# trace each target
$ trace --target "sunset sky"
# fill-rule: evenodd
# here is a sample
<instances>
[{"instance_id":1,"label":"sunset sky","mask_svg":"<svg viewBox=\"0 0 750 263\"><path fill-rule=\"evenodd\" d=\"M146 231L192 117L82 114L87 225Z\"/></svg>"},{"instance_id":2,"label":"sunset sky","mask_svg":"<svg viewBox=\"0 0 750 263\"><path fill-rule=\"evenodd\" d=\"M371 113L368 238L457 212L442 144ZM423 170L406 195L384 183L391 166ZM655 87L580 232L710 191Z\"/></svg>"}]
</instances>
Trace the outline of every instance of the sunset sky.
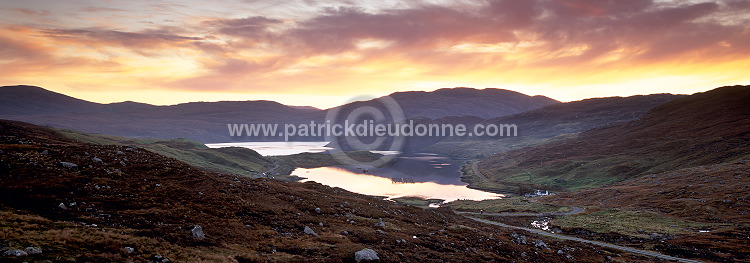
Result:
<instances>
[{"instance_id":1,"label":"sunset sky","mask_svg":"<svg viewBox=\"0 0 750 263\"><path fill-rule=\"evenodd\" d=\"M104 103L129 100L157 104L171 104L194 101L243 100L274 100L291 105L308 105L324 108L340 104L357 95L382 96L396 91L425 90L462 86L480 88L502 88L567 101L595 97L659 93L694 93L725 85L750 84L750 1L545 0L401 1L362 1L258 0L192 1L137 0L125 1L38 0L20 1L0 0L0 85L35 85L83 99Z\"/></svg>"}]
</instances>

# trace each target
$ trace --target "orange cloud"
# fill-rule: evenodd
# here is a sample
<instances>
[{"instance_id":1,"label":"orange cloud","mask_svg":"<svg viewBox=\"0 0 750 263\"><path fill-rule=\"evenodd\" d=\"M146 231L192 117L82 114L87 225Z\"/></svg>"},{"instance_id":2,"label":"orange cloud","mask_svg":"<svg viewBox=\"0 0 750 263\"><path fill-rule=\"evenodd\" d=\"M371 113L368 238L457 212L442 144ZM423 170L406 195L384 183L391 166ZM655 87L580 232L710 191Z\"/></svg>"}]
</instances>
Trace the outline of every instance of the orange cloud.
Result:
<instances>
[{"instance_id":1,"label":"orange cloud","mask_svg":"<svg viewBox=\"0 0 750 263\"><path fill-rule=\"evenodd\" d=\"M685 92L696 90L692 82L707 88L750 81L743 70L750 62L750 26L747 22L750 5L742 1L718 1L702 3L674 2L670 3L641 0L598 1L592 0L488 0L447 6L428 4L414 4L393 8L374 9L354 6L327 8L301 16L277 17L254 14L248 16L168 15L169 7L154 7L165 19L182 23L130 24L119 25L116 21L93 27L79 27L74 24L27 23L7 24L0 32L0 63L4 69L0 74L8 84L35 84L66 91L106 89L108 96L119 90L156 90L189 94L191 99L202 92L215 98L222 94L308 94L340 96L357 92L380 95L400 90L441 88L451 86L499 87L537 94L556 94L558 99L578 99L590 96L628 94L622 83L648 86L637 92L672 92L681 90L663 87L667 80L686 85ZM94 20L99 13L116 12L124 16L133 11L123 6L79 8ZM40 14L40 10L13 9L15 13ZM53 9L47 16L55 17Z\"/></svg>"}]
</instances>

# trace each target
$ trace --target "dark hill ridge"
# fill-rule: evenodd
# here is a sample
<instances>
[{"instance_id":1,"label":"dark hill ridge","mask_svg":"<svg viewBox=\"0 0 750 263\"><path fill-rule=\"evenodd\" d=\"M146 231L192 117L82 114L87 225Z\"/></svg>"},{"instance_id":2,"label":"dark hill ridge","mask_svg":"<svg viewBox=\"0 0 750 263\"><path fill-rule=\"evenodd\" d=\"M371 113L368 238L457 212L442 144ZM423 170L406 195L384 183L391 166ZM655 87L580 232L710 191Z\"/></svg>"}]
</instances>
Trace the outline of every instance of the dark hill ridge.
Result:
<instances>
[{"instance_id":1,"label":"dark hill ridge","mask_svg":"<svg viewBox=\"0 0 750 263\"><path fill-rule=\"evenodd\" d=\"M487 156L498 153L544 143L558 136L570 136L587 130L620 122L632 121L641 117L652 108L677 98L685 97L687 95L657 94L624 97L595 98L549 105L538 109L512 115L485 120L472 120L468 118L453 121L464 123L469 127L476 123L489 124L514 124L518 126L518 137L487 137L483 138L463 137L446 138L436 143L432 141L433 145L423 146L422 151L437 152L460 158L475 158L479 156ZM439 119L434 122L445 121L450 123L450 120ZM428 141L422 145L428 145Z\"/></svg>"},{"instance_id":2,"label":"dark hill ridge","mask_svg":"<svg viewBox=\"0 0 750 263\"><path fill-rule=\"evenodd\" d=\"M264 179L252 179L204 171L173 159L164 157L139 148L129 150L127 146L83 144L71 141L51 130L30 124L0 120L0 228L3 234L0 246L17 247L40 246L44 254L13 260L0 256L0 260L15 262L54 259L58 262L144 262L163 256L174 262L322 262L353 262L354 252L366 248L374 249L383 262L469 262L490 261L549 262L565 260L567 253L581 261L601 261L608 255L615 257L614 253L596 250L588 246L530 236L527 244L518 244L511 241L511 231L481 225L445 210L424 210L313 183L295 183ZM550 250L535 247L533 240L543 239ZM205 238L192 232L196 225L200 225ZM379 218L385 223L385 227L374 227ZM306 234L305 226L316 233Z\"/></svg>"},{"instance_id":3,"label":"dark hill ridge","mask_svg":"<svg viewBox=\"0 0 750 263\"><path fill-rule=\"evenodd\" d=\"M131 102L104 104L94 103L74 98L37 87L27 86L0 87L0 118L11 119L62 128L129 137L141 138L146 137L171 139L181 137L206 143L211 142L281 140L281 137L262 137L234 138L230 136L226 124L239 123L299 124L312 122L322 123L327 112L312 107L288 106L272 101L242 101L196 102L167 106L160 106ZM467 115L488 118L508 115L534 109L558 102L542 96L529 96L511 91L496 89L484 89L457 88L439 90L432 92L399 92L392 95L400 104L408 118L417 117L439 118L449 116L462 116ZM380 106L376 101L352 102L346 108L353 108L372 105ZM299 137L294 140L322 140L322 138Z\"/></svg>"},{"instance_id":4,"label":"dark hill ridge","mask_svg":"<svg viewBox=\"0 0 750 263\"><path fill-rule=\"evenodd\" d=\"M487 119L515 114L539 108L560 102L543 96L531 96L508 90L488 88L479 90L470 88L452 88L450 89L439 89L432 92L413 91L407 92L397 92L389 95L401 104L407 118L424 117L433 119L451 116L473 116Z\"/></svg>"},{"instance_id":5,"label":"dark hill ridge","mask_svg":"<svg viewBox=\"0 0 750 263\"><path fill-rule=\"evenodd\" d=\"M729 86L673 100L655 108L638 120L589 130L573 138L539 146L525 148L489 157L480 163L480 171L486 176L497 182L509 182L521 184L531 181L537 187L546 187L554 189L578 189L594 187L648 173L655 173L696 166L731 161L747 157L750 152L750 108L747 103L750 99L750 86Z\"/></svg>"}]
</instances>

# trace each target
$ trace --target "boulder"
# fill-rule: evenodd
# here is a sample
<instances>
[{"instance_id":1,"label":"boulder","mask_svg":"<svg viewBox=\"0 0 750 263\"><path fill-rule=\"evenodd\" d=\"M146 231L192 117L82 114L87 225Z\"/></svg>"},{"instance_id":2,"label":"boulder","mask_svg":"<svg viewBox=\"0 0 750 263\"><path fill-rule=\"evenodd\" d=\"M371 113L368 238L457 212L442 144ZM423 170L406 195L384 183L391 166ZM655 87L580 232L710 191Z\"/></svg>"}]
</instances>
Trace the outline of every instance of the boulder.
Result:
<instances>
[{"instance_id":1,"label":"boulder","mask_svg":"<svg viewBox=\"0 0 750 263\"><path fill-rule=\"evenodd\" d=\"M4 252L3 251L3 256L10 257L23 257L28 255L29 254L24 251L16 249L11 249Z\"/></svg>"},{"instance_id":2,"label":"boulder","mask_svg":"<svg viewBox=\"0 0 750 263\"><path fill-rule=\"evenodd\" d=\"M305 234L312 235L317 237L318 235L318 234L314 232L314 230L307 226L305 226L304 231Z\"/></svg>"},{"instance_id":3,"label":"boulder","mask_svg":"<svg viewBox=\"0 0 750 263\"><path fill-rule=\"evenodd\" d=\"M359 251L355 252L355 262L360 263L361 261L370 262L375 261L380 259L377 254L377 252L369 248L366 248Z\"/></svg>"},{"instance_id":4,"label":"boulder","mask_svg":"<svg viewBox=\"0 0 750 263\"><path fill-rule=\"evenodd\" d=\"M129 254L135 252L135 249L131 247L124 247L123 250L127 253Z\"/></svg>"},{"instance_id":5,"label":"boulder","mask_svg":"<svg viewBox=\"0 0 750 263\"><path fill-rule=\"evenodd\" d=\"M39 247L28 247L23 251L25 252L29 255L33 255L42 254L42 249Z\"/></svg>"},{"instance_id":6,"label":"boulder","mask_svg":"<svg viewBox=\"0 0 750 263\"><path fill-rule=\"evenodd\" d=\"M191 230L191 232L192 236L200 240L205 239L205 235L200 225L195 225Z\"/></svg>"},{"instance_id":7,"label":"boulder","mask_svg":"<svg viewBox=\"0 0 750 263\"><path fill-rule=\"evenodd\" d=\"M548 249L549 249L547 245L541 240L536 240L534 243L535 247L539 248Z\"/></svg>"},{"instance_id":8,"label":"boulder","mask_svg":"<svg viewBox=\"0 0 750 263\"><path fill-rule=\"evenodd\" d=\"M60 162L59 164L63 167L69 169L76 168L78 167L77 164L69 162Z\"/></svg>"}]
</instances>

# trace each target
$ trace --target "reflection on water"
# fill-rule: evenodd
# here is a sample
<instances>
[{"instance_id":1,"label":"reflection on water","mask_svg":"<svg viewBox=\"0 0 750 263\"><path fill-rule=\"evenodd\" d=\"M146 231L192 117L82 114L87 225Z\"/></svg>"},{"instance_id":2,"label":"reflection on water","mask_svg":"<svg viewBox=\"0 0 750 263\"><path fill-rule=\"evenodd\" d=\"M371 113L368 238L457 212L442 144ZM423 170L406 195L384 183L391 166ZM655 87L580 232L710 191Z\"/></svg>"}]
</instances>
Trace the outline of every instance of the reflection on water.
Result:
<instances>
[{"instance_id":1,"label":"reflection on water","mask_svg":"<svg viewBox=\"0 0 750 263\"><path fill-rule=\"evenodd\" d=\"M321 152L332 149L324 146L329 142L233 142L231 143L223 143L205 144L210 148L235 147L240 147L252 149L262 155L266 156L271 155L271 156L296 154L306 152Z\"/></svg>"},{"instance_id":2,"label":"reflection on water","mask_svg":"<svg viewBox=\"0 0 750 263\"><path fill-rule=\"evenodd\" d=\"M465 183L460 181L460 170L461 162L437 156L425 155L397 157L390 166L378 168L368 167L327 167L308 169L297 169L291 174L306 178L302 181L314 181L322 184L345 189L353 192L370 195L385 196L392 198L414 196L426 199L443 199L447 202L461 199L480 200L500 198L502 195L467 188Z\"/></svg>"}]
</instances>

